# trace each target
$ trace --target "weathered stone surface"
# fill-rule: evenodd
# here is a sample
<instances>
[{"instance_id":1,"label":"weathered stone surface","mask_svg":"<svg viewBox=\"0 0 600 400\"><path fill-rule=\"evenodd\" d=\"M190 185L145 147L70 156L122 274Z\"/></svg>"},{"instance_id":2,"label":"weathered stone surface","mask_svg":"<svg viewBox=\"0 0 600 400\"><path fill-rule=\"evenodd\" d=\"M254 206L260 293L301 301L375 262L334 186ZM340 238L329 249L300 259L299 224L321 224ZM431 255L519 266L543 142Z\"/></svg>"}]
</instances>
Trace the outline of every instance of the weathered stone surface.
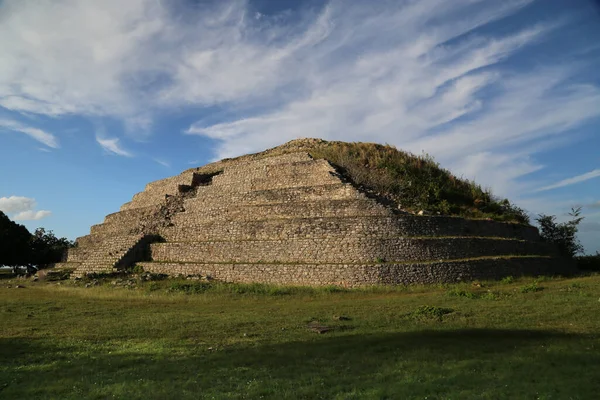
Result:
<instances>
[{"instance_id":1,"label":"weathered stone surface","mask_svg":"<svg viewBox=\"0 0 600 400\"><path fill-rule=\"evenodd\" d=\"M200 275L233 282L263 282L283 284L359 286L357 285L427 283L475 279L493 279L508 275L555 273L569 273L573 267L556 258L553 249L540 242L537 229L527 226L483 220L471 220L453 217L408 215L378 202L344 180L326 160L313 160L306 152L300 151L284 154L273 152L269 157L254 155L222 161L186 171L177 176L150 183L118 212L108 215L102 224L92 226L90 234L78 239L78 247L70 251L66 265L77 267L74 277L89 273L108 272L139 263L149 272L174 275Z\"/></svg>"},{"instance_id":2,"label":"weathered stone surface","mask_svg":"<svg viewBox=\"0 0 600 400\"><path fill-rule=\"evenodd\" d=\"M429 284L443 282L454 282L478 280L498 279L508 276L564 274L567 269L562 260L545 257L488 257L479 259L463 260L450 260L426 263L344 264L307 264L231 263L218 264L145 262L140 264L147 272L177 275L199 275L230 282L259 282L275 284L316 285L339 285L347 287L386 284Z\"/></svg>"}]
</instances>

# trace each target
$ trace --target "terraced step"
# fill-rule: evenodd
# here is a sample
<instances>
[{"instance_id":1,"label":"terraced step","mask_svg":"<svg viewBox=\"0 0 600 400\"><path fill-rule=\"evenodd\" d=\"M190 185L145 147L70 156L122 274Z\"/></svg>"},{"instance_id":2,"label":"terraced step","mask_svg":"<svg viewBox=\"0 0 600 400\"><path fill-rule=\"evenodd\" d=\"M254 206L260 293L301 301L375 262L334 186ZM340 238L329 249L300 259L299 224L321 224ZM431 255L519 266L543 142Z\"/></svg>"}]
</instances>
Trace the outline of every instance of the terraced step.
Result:
<instances>
[{"instance_id":1,"label":"terraced step","mask_svg":"<svg viewBox=\"0 0 600 400\"><path fill-rule=\"evenodd\" d=\"M306 152L299 152L295 153L289 153L276 156L271 156L263 158L247 160L239 160L234 163L236 164L230 164L224 163L222 168L231 172L234 171L241 171L241 172L250 170L254 168L262 168L266 166L282 165L312 161L312 157Z\"/></svg>"},{"instance_id":2,"label":"terraced step","mask_svg":"<svg viewBox=\"0 0 600 400\"><path fill-rule=\"evenodd\" d=\"M177 226L187 227L208 221L248 221L269 219L294 218L303 217L308 218L362 216L368 215L377 216L392 216L392 211L370 199L352 199L350 200L328 200L305 202L276 203L260 205L243 205L187 210L174 216L172 220Z\"/></svg>"},{"instance_id":3,"label":"terraced step","mask_svg":"<svg viewBox=\"0 0 600 400\"><path fill-rule=\"evenodd\" d=\"M433 236L467 236L509 238L522 240L539 241L539 235L536 228L523 225L483 220L470 220L452 217L423 217L406 215L408 216L349 216L345 217L291 218L266 219L250 221L223 221L219 220L203 221L195 219L186 221L187 226L178 225L164 229L160 234L167 242L171 241L244 240L283 240L316 237L330 238L335 237L380 238L398 236Z\"/></svg>"},{"instance_id":4,"label":"terraced step","mask_svg":"<svg viewBox=\"0 0 600 400\"><path fill-rule=\"evenodd\" d=\"M135 222L142 218L152 215L156 212L161 209L161 204L160 204L120 211L107 215L104 220L103 224L110 224L115 223L119 224Z\"/></svg>"},{"instance_id":5,"label":"terraced step","mask_svg":"<svg viewBox=\"0 0 600 400\"><path fill-rule=\"evenodd\" d=\"M235 205L257 205L273 203L316 201L325 199L334 200L365 199L365 195L361 193L349 184L338 182L337 183L320 185L279 188L275 189L255 190L228 192L217 186L198 187L196 196L185 200L185 208L206 207L214 207L218 205L230 204Z\"/></svg>"},{"instance_id":6,"label":"terraced step","mask_svg":"<svg viewBox=\"0 0 600 400\"><path fill-rule=\"evenodd\" d=\"M94 246L101 242L104 238L105 237L101 236L89 234L90 235L86 235L76 238L76 242L79 247L83 247Z\"/></svg>"},{"instance_id":7,"label":"terraced step","mask_svg":"<svg viewBox=\"0 0 600 400\"><path fill-rule=\"evenodd\" d=\"M507 239L503 240L499 239L464 237L452 238L390 238L386 239L358 238L320 238L289 240L242 241L176 242L151 244L151 257L152 261L171 262L197 262L202 263L225 262L246 262L250 263L263 262L281 263L298 262L332 263L341 261L350 263L373 262L377 260L394 261L428 260L507 255L554 255L552 247L540 242L532 242Z\"/></svg>"},{"instance_id":8,"label":"terraced step","mask_svg":"<svg viewBox=\"0 0 600 400\"><path fill-rule=\"evenodd\" d=\"M128 234L131 230L137 226L137 224L134 225L130 224L120 223L116 223L110 224L103 223L99 224L93 225L90 228L90 235L106 236L123 235Z\"/></svg>"},{"instance_id":9,"label":"terraced step","mask_svg":"<svg viewBox=\"0 0 600 400\"><path fill-rule=\"evenodd\" d=\"M384 284L430 284L442 282L453 282L498 279L508 276L536 276L544 274L571 275L576 271L574 265L560 259L545 257L513 257L487 257L438 261L377 264L378 263L346 264L318 264L232 263L166 263L148 262L138 263L148 272L175 275L200 275L227 282L254 282L290 285L321 285L360 286Z\"/></svg>"},{"instance_id":10,"label":"terraced step","mask_svg":"<svg viewBox=\"0 0 600 400\"><path fill-rule=\"evenodd\" d=\"M106 216L103 223L92 225L90 229L90 234L79 238L77 240L80 245L94 245L95 242L103 240L104 236L118 234L125 234L127 233L137 226L138 222L149 217L150 217L160 210L161 205L150 206L130 209L113 213Z\"/></svg>"},{"instance_id":11,"label":"terraced step","mask_svg":"<svg viewBox=\"0 0 600 400\"><path fill-rule=\"evenodd\" d=\"M216 176L213 180L213 185L217 187L228 187L233 186L238 190L258 190L278 188L328 184L341 182L335 171L327 161L323 160L310 161L281 165L268 166L251 170L246 170L240 169L238 174L231 170L225 169L223 174Z\"/></svg>"},{"instance_id":12,"label":"terraced step","mask_svg":"<svg viewBox=\"0 0 600 400\"><path fill-rule=\"evenodd\" d=\"M121 206L121 211L157 205L161 204L164 200L166 195L174 195L178 193L178 189L180 185L191 185L192 183L194 174L190 171L185 172L176 176L152 182L146 185L145 190L134 195L132 201Z\"/></svg>"}]
</instances>

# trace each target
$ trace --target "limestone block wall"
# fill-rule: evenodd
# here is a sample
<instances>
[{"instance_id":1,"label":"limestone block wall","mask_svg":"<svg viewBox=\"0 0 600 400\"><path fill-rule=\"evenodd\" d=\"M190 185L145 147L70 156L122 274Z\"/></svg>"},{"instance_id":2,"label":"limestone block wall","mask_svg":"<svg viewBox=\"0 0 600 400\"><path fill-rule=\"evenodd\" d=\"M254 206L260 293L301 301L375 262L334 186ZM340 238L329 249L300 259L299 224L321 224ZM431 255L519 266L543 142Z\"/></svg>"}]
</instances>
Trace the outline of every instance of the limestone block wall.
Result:
<instances>
[{"instance_id":1,"label":"limestone block wall","mask_svg":"<svg viewBox=\"0 0 600 400\"><path fill-rule=\"evenodd\" d=\"M482 238L358 238L321 238L286 240L202 242L184 242L156 243L151 245L151 255L153 260L161 262L239 262L256 263L260 262L283 263L326 263L347 262L356 263L383 260L388 262L401 261L428 261L444 259L472 258L499 255L553 255L552 248L543 243L508 239Z\"/></svg>"},{"instance_id":2,"label":"limestone block wall","mask_svg":"<svg viewBox=\"0 0 600 400\"><path fill-rule=\"evenodd\" d=\"M574 269L572 265L566 265L563 260L544 257L509 257L505 258L490 258L474 260L453 260L425 263L414 262L391 264L270 264L242 264L226 263L222 264L176 263L139 263L146 271L159 274L178 275L198 275L228 282L263 283L289 285L338 285L348 287L387 284L432 284L442 282L452 282L499 279L506 276L528 276L566 274L573 273Z\"/></svg>"},{"instance_id":3,"label":"limestone block wall","mask_svg":"<svg viewBox=\"0 0 600 400\"><path fill-rule=\"evenodd\" d=\"M350 235L354 237L396 237L400 236L415 237L436 237L440 236L461 237L471 236L505 238L533 241L539 241L539 235L536 228L522 225L483 220L469 220L461 218L400 215L370 216L365 215L309 218L290 215L285 218L268 218L249 220L236 220L204 219L191 213L184 213L177 225L164 229L161 234L167 241L248 240L267 240L296 239L308 237L344 237Z\"/></svg>"},{"instance_id":4,"label":"limestone block wall","mask_svg":"<svg viewBox=\"0 0 600 400\"><path fill-rule=\"evenodd\" d=\"M230 187L216 186L212 185L198 188L196 196L185 200L186 208L192 209L209 207L214 204L234 203L235 204L256 205L286 202L301 202L325 200L335 200L366 199L367 197L362 193L357 191L352 185L339 182L331 184L300 186L273 189L257 190L242 190L234 186Z\"/></svg>"}]
</instances>

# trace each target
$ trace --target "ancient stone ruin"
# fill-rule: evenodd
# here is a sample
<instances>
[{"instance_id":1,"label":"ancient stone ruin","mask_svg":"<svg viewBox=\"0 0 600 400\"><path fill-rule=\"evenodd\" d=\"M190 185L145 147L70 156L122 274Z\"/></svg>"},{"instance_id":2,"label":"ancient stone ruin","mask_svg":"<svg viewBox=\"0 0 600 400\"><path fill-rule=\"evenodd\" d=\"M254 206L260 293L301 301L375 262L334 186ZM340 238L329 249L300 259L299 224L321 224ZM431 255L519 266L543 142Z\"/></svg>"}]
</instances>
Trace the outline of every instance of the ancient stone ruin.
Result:
<instances>
[{"instance_id":1,"label":"ancient stone ruin","mask_svg":"<svg viewBox=\"0 0 600 400\"><path fill-rule=\"evenodd\" d=\"M118 212L106 216L103 223L92 226L90 234L77 239L78 246L69 252L67 262L59 266L74 268L73 276L95 273L111 273L139 264L147 272L174 275L197 275L230 282L257 282L304 285L342 285L346 286L445 282L499 278L506 276L570 273L570 266L554 256L554 249L540 241L537 229L525 225L442 216L422 216L403 213L366 194L345 178L326 159L313 159L303 147L303 141L297 141L266 152L218 162L186 171L177 176L150 183Z\"/></svg>"}]
</instances>

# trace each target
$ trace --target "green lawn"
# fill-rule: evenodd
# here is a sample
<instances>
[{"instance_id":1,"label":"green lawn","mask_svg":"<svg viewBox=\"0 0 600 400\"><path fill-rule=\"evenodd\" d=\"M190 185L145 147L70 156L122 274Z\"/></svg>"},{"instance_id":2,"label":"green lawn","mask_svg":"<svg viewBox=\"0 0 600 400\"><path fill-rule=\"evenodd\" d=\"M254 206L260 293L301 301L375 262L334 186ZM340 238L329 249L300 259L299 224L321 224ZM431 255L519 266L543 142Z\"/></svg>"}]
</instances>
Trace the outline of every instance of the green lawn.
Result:
<instances>
[{"instance_id":1,"label":"green lawn","mask_svg":"<svg viewBox=\"0 0 600 400\"><path fill-rule=\"evenodd\" d=\"M212 285L190 281L145 282L132 289L105 284L87 288L81 283L0 279L0 399L110 399L241 399L246 398L365 399L597 399L600 392L600 275L568 279L529 279L473 285L422 286L353 290L282 288L258 285ZM313 320L334 330L319 335L306 327Z\"/></svg>"}]
</instances>

